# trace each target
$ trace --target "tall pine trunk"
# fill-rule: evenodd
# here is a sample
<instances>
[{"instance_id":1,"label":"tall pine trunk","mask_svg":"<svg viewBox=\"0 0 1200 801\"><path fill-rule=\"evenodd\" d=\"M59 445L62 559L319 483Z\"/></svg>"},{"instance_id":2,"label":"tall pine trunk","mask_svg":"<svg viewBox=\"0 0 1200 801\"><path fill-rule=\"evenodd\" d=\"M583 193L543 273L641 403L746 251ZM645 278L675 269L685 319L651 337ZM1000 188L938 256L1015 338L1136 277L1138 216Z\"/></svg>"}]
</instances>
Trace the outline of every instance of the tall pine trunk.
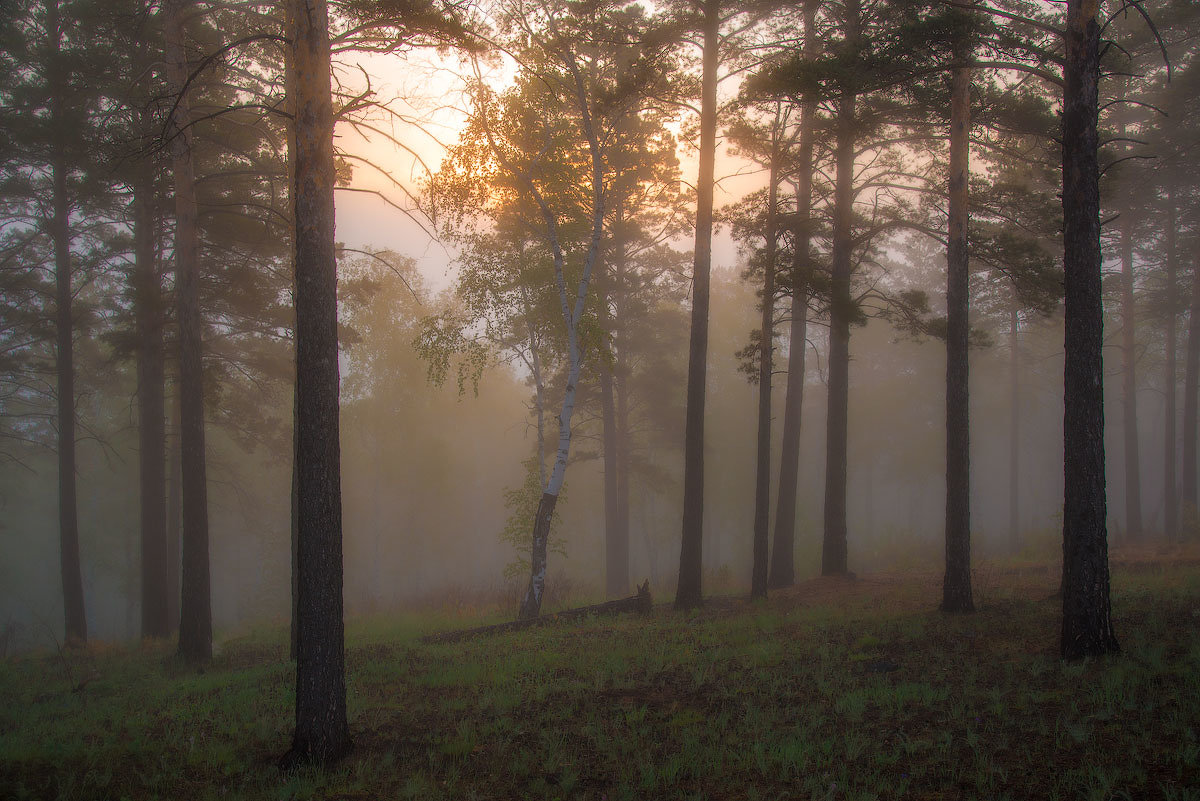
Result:
<instances>
[{"instance_id":1,"label":"tall pine trunk","mask_svg":"<svg viewBox=\"0 0 1200 801\"><path fill-rule=\"evenodd\" d=\"M605 578L606 596L610 598L623 597L627 594L629 579L629 545L626 531L620 530L618 490L620 479L621 457L617 427L614 368L614 355L610 347L601 357L600 374L602 417L602 432L605 528L606 562ZM608 297L603 291L598 299L601 312L601 327L605 330L610 330L611 320L606 311Z\"/></svg>"},{"instance_id":2,"label":"tall pine trunk","mask_svg":"<svg viewBox=\"0 0 1200 801\"><path fill-rule=\"evenodd\" d=\"M959 65L952 70L947 276L946 469L945 547L945 569L941 610L949 612L973 612L970 554L969 361L969 261L968 242L969 196L970 69L965 62L969 56L962 42L956 42L955 58Z\"/></svg>"},{"instance_id":3,"label":"tall pine trunk","mask_svg":"<svg viewBox=\"0 0 1200 801\"><path fill-rule=\"evenodd\" d=\"M75 403L73 344L74 332L70 221L71 201L67 183L68 170L64 144L58 137L66 134L57 125L66 116L66 68L60 53L63 29L58 0L47 0L44 4L49 65L50 112L55 140L52 144L51 169L51 218L48 225L54 251L57 409L60 548L60 565L64 602L65 639L70 644L81 644L87 641L87 626L82 581L77 502Z\"/></svg>"},{"instance_id":4,"label":"tall pine trunk","mask_svg":"<svg viewBox=\"0 0 1200 801\"><path fill-rule=\"evenodd\" d=\"M700 140L690 339L684 450L684 481L681 548L675 607L681 609L694 608L702 603L702 572L704 473L704 433L709 304L717 116L717 100L716 96L720 16L720 0L704 0L704 39L702 59Z\"/></svg>"},{"instance_id":5,"label":"tall pine trunk","mask_svg":"<svg viewBox=\"0 0 1200 801\"><path fill-rule=\"evenodd\" d=\"M630 451L631 436L629 418L629 388L626 358L622 348L622 343L618 341L615 367L614 384L616 407L616 450L619 455L617 473L616 514L617 512L616 537L625 543L625 562L626 590L628 593L631 532L630 519L630 475L632 463Z\"/></svg>"},{"instance_id":6,"label":"tall pine trunk","mask_svg":"<svg viewBox=\"0 0 1200 801\"><path fill-rule=\"evenodd\" d=\"M55 257L57 415L58 429L59 509L60 537L60 566L63 586L66 642L80 645L88 640L82 581L77 502L74 368L73 351L73 298L69 222L70 209L66 183L66 168L60 163L53 166L53 216L51 223Z\"/></svg>"},{"instance_id":7,"label":"tall pine trunk","mask_svg":"<svg viewBox=\"0 0 1200 801\"><path fill-rule=\"evenodd\" d=\"M291 444L291 477L289 489L290 499L290 574L291 606L289 646L289 658L294 661L297 657L298 643L298 624L299 572L298 564L299 536L299 455L298 447L299 435L299 399L295 379L293 383L293 420Z\"/></svg>"},{"instance_id":8,"label":"tall pine trunk","mask_svg":"<svg viewBox=\"0 0 1200 801\"><path fill-rule=\"evenodd\" d=\"M1195 529L1200 522L1200 508L1198 504L1197 482L1198 474L1198 449L1197 432L1198 398L1200 387L1200 250L1193 255L1192 288L1190 304L1188 336L1186 354L1183 414L1182 460L1180 477L1181 489L1181 523L1189 529Z\"/></svg>"},{"instance_id":9,"label":"tall pine trunk","mask_svg":"<svg viewBox=\"0 0 1200 801\"><path fill-rule=\"evenodd\" d=\"M1063 103L1063 183L1065 324L1064 407L1064 504L1061 654L1070 660L1119 650L1112 623L1106 525L1103 386L1103 315L1101 276L1099 177L1097 150L1099 59L1098 0L1068 0Z\"/></svg>"},{"instance_id":10,"label":"tall pine trunk","mask_svg":"<svg viewBox=\"0 0 1200 801\"><path fill-rule=\"evenodd\" d=\"M1009 371L1010 387L1009 471L1009 553L1016 554L1020 549L1020 512L1019 499L1020 443L1020 398L1018 337L1019 331L1019 314L1017 296L1015 290L1009 312L1010 322L1009 338L1010 356L1010 367Z\"/></svg>"},{"instance_id":11,"label":"tall pine trunk","mask_svg":"<svg viewBox=\"0 0 1200 801\"><path fill-rule=\"evenodd\" d=\"M179 652L184 659L197 663L212 659L212 634L207 506L202 355L202 323L199 299L199 234L187 82L189 71L185 49L184 18L193 5L189 0L169 0L163 5L168 85L176 100L170 133L170 147L175 183L175 284L179 339L182 476L182 515L183 521Z\"/></svg>"},{"instance_id":12,"label":"tall pine trunk","mask_svg":"<svg viewBox=\"0 0 1200 801\"><path fill-rule=\"evenodd\" d=\"M171 428L173 432L168 458L170 474L167 491L167 548L167 571L166 580L168 599L168 620L171 634L178 633L180 616L181 596L181 550L182 528L182 457L180 443L180 412L178 396L173 405Z\"/></svg>"},{"instance_id":13,"label":"tall pine trunk","mask_svg":"<svg viewBox=\"0 0 1200 801\"><path fill-rule=\"evenodd\" d=\"M134 289L137 345L138 415L140 497L141 562L141 632L143 637L166 638L171 632L168 572L166 486L165 377L163 334L164 320L162 290L157 264L154 174L151 165L138 166L133 187L134 225Z\"/></svg>"},{"instance_id":14,"label":"tall pine trunk","mask_svg":"<svg viewBox=\"0 0 1200 801\"><path fill-rule=\"evenodd\" d=\"M852 226L856 95L847 93L838 100L833 233L831 268L831 282L826 453L826 475L822 561L822 575L843 575L848 572L847 543L847 489L849 326L853 310L850 288L852 265Z\"/></svg>"},{"instance_id":15,"label":"tall pine trunk","mask_svg":"<svg viewBox=\"0 0 1200 801\"><path fill-rule=\"evenodd\" d=\"M777 140L772 145L770 156L763 289L760 324L760 338L757 437L755 509L753 524L753 540L751 598L766 598L769 562L768 553L771 453L771 411L774 327L775 267L777 248L777 220L779 147L777 139L783 132L774 129L771 134Z\"/></svg>"},{"instance_id":16,"label":"tall pine trunk","mask_svg":"<svg viewBox=\"0 0 1200 801\"><path fill-rule=\"evenodd\" d=\"M335 174L328 9L325 0L291 0L288 5L289 55L295 79L293 100L295 134L293 204L295 226L296 388L297 401L298 529L296 623L296 710L294 740L286 761L330 764L348 752L351 746L347 721L344 650L342 518L340 481L339 388L335 235Z\"/></svg>"},{"instance_id":17,"label":"tall pine trunk","mask_svg":"<svg viewBox=\"0 0 1200 801\"><path fill-rule=\"evenodd\" d=\"M1165 396L1164 467L1164 537L1170 542L1179 539L1179 508L1176 467L1177 451L1176 405L1177 379L1176 349L1177 277L1177 217L1174 182L1167 182L1167 215L1165 236L1167 284L1167 325L1165 339L1165 377L1164 386Z\"/></svg>"},{"instance_id":18,"label":"tall pine trunk","mask_svg":"<svg viewBox=\"0 0 1200 801\"><path fill-rule=\"evenodd\" d=\"M623 527L620 505L621 473L625 468L617 411L617 379L616 375L617 349L615 328L618 315L614 313L616 297L622 290L618 277L618 264L624 261L624 247L620 235L622 223L622 207L618 204L611 229L608 255L599 265L602 269L597 275L597 311L601 328L607 335L607 344L599 359L602 411L602 443L604 458L604 491L606 563L605 575L606 593L608 598L624 597L629 591L629 535L627 522Z\"/></svg>"},{"instance_id":19,"label":"tall pine trunk","mask_svg":"<svg viewBox=\"0 0 1200 801\"><path fill-rule=\"evenodd\" d=\"M805 98L802 104L796 171L796 220L793 232L794 246L791 270L791 311L787 385L785 393L781 459L775 528L768 585L771 589L787 587L794 583L794 550L805 367L807 329L808 289L811 274L810 249L812 230L810 218L813 165L815 104L811 98ZM818 42L814 27L818 3L814 0L806 0L803 9L805 37L804 56L807 61L815 60Z\"/></svg>"},{"instance_id":20,"label":"tall pine trunk","mask_svg":"<svg viewBox=\"0 0 1200 801\"><path fill-rule=\"evenodd\" d=\"M298 447L299 409L296 385L297 367L297 352L294 317L293 319L293 404L291 450L290 511L290 574L291 604L289 650L289 657L294 662L297 657L298 552L299 532L298 522L299 508L298 490L299 484ZM288 175L288 214L293 224L291 234L294 240L295 207L293 194L295 186L296 122L294 101L296 97L296 76L292 58L284 58L285 95L285 102L289 115L285 120L286 138L286 159ZM292 242L292 260L293 310L295 307L295 246Z\"/></svg>"},{"instance_id":21,"label":"tall pine trunk","mask_svg":"<svg viewBox=\"0 0 1200 801\"><path fill-rule=\"evenodd\" d=\"M1126 535L1132 540L1140 540L1142 533L1142 523L1139 438L1138 434L1136 360L1136 322L1133 265L1133 223L1130 210L1126 209L1120 219L1122 338L1123 368L1122 372L1124 460L1126 491Z\"/></svg>"},{"instance_id":22,"label":"tall pine trunk","mask_svg":"<svg viewBox=\"0 0 1200 801\"><path fill-rule=\"evenodd\" d=\"M808 283L806 274L798 276L793 273L788 369L782 437L782 450L775 530L773 541L768 585L772 590L794 585L795 520L798 502L799 458L807 343Z\"/></svg>"},{"instance_id":23,"label":"tall pine trunk","mask_svg":"<svg viewBox=\"0 0 1200 801\"><path fill-rule=\"evenodd\" d=\"M614 383L616 438L615 447L619 456L616 473L616 536L625 543L625 573L628 592L631 532L630 521L630 474L632 465L629 402L629 371L625 329L628 322L626 304L628 284L627 265L623 258L620 266L617 293L614 299L615 322L614 331Z\"/></svg>"}]
</instances>

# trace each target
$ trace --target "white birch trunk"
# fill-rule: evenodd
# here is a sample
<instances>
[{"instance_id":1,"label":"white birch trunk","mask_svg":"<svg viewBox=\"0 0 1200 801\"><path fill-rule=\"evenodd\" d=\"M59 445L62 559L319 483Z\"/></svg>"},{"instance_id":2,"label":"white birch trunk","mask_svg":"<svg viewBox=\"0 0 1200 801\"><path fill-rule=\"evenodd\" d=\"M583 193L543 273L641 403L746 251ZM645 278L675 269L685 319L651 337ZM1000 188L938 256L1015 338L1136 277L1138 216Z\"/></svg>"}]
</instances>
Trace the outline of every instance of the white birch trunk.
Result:
<instances>
[{"instance_id":1,"label":"white birch trunk","mask_svg":"<svg viewBox=\"0 0 1200 801\"><path fill-rule=\"evenodd\" d=\"M520 608L519 617L525 619L539 615L544 594L547 568L547 547L553 511L563 484L570 450L571 424L576 401L577 387L582 365L582 355L578 339L578 324L583 315L588 289L602 238L604 217L603 156L592 123L590 107L582 78L571 54L566 52L564 59L574 81L576 101L579 105L582 132L588 143L592 166L592 234L572 309L568 299L562 247L559 240L555 216L532 181L527 176L526 183L542 213L553 255L555 275L568 341L568 376L559 415L559 439L554 464L533 522L530 583Z\"/></svg>"}]
</instances>

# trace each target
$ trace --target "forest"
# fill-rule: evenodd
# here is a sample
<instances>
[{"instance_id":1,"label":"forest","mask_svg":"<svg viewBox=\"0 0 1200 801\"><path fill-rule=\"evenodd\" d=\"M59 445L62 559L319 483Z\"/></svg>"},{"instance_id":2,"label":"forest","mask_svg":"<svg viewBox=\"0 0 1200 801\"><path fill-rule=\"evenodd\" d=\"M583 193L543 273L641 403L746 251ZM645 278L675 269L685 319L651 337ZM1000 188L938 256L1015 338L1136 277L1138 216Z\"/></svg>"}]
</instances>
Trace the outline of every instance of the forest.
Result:
<instances>
[{"instance_id":1,"label":"forest","mask_svg":"<svg viewBox=\"0 0 1200 801\"><path fill-rule=\"evenodd\" d=\"M3 0L0 16L0 798L1192 799L1200 794L1200 3L1171 0Z\"/></svg>"}]
</instances>

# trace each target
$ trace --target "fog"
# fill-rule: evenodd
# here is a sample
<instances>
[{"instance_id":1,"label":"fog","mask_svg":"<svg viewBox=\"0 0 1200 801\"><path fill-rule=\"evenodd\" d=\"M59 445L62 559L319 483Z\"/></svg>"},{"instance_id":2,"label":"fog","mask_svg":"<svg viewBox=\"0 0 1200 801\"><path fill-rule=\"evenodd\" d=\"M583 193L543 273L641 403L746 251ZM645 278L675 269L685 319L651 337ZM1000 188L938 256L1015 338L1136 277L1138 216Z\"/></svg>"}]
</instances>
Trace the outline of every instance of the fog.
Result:
<instances>
[{"instance_id":1,"label":"fog","mask_svg":"<svg viewBox=\"0 0 1200 801\"><path fill-rule=\"evenodd\" d=\"M355 617L418 609L513 615L529 580L529 523L556 456L558 401L573 365L555 305L554 262L560 287L587 275L586 146L573 126L582 118L531 63L554 60L529 30L524 60L456 51L435 33L401 54L346 50L334 65L339 102L370 96L361 114L340 120L339 234L342 514L346 611ZM605 320L618 306L613 275L596 277L578 325L582 356L565 482L554 515L545 604L552 609L605 598L606 522L602 375L617 364L619 395L628 416L629 576L666 600L675 590L680 551L698 132L687 102L658 103L661 94L689 89L654 85L612 129L632 133L596 159L635 171L632 188L599 216L600 264L640 283L629 319ZM272 215L285 207L283 123L267 114L224 127L222 112L196 120L200 221L212 613L219 641L259 627L285 627L290 616L293 372L289 236ZM854 311L849 342L848 539L852 572L939 571L946 530L946 251L928 229L944 224L942 142L926 147L919 122L865 122L856 165ZM1060 559L1063 492L1063 330L1060 240L1056 197L1055 98L1048 85L1027 91L1007 66L978 92L1022 97L1026 128L995 126L973 165L981 245L971 264L970 437L972 554L977 572L993 563ZM1184 76L1166 85L1152 36L1123 20L1142 95L1180 108L1178 130L1141 111L1104 111L1107 131L1132 133L1104 152L1116 167L1104 185L1108 536L1118 546L1128 540L1124 372L1122 269L1141 308L1134 332L1141 516L1146 536L1160 536L1166 524L1167 394L1182 384L1183 339L1195 325L1183 311L1183 283L1163 289L1165 262L1178 258L1181 276L1193 276L1194 188L1181 177L1167 223L1162 164L1183 177L1196 174L1187 126L1194 67L1185 16L1163 23ZM141 143L77 166L77 178L95 172L113 200L78 199L69 222L104 235L75 234L75 355L80 559L86 615L93 638L136 641L142 632L138 371L129 286L137 235L130 190L112 175L142 162L166 176L165 150ZM743 76L783 67L742 54L722 67L718 210L707 359L702 564L708 592L739 595L751 587L758 386L747 378L757 354L765 217L763 143L786 103ZM48 286L6 285L5 336L20 357L5 365L5 448L0 466L0 621L12 650L60 642L64 618ZM788 285L774 297L771 486L772 529L781 458L787 355L806 349L795 560L799 579L821 573L830 310L827 287L835 246L833 106L819 104L807 342L788 341ZM235 92L272 94L276 54L250 51L227 59L196 91L199 111L231 104ZM169 538L180 538L178 373L172 323L165 320ZM536 188L562 228L547 234L510 158L558 159ZM172 223L165 184L156 191L155 280L171 293ZM793 9L750 37L747 53L800 42L802 23ZM34 229L16 212L38 202L13 190L5 200L7 244ZM526 335L497 297L524 285L527 316L548 308ZM162 97L122 99L113 80L107 102L166 118ZM1166 377L1164 299L1170 299L1178 375ZM814 23L829 41L841 41L843 20L822 11ZM39 168L13 156L3 169L36 185ZM22 251L11 252L48 275L50 250ZM777 230L781 277L798 235ZM655 69L697 77L675 53ZM189 44L197 52L221 27L210 22ZM983 126L1008 113L988 94ZM1017 257L1004 250L1005 237L1028 237ZM662 10L649 7L629 17L648 26ZM790 172L778 180L783 196L799 185Z\"/></svg>"},{"instance_id":2,"label":"fog","mask_svg":"<svg viewBox=\"0 0 1200 801\"><path fill-rule=\"evenodd\" d=\"M1200 761L1200 146L1200 4L1193 0L646 0L3 0L0 4L0 798L818 799L943 798L1195 798Z\"/></svg>"},{"instance_id":3,"label":"fog","mask_svg":"<svg viewBox=\"0 0 1200 801\"><path fill-rule=\"evenodd\" d=\"M396 275L358 260L343 268L343 286L366 275L379 284L367 303L344 314L344 324L355 332L343 349L342 451L346 606L352 616L406 609L459 609L512 614L526 579L504 569L521 558L520 548L500 538L510 515L504 491L517 489L534 445L527 378L507 364L490 365L474 387L432 386L412 343L422 309ZM850 561L854 571L935 570L944 542L944 349L938 340L913 337L874 319L852 337L849 480ZM1062 460L1062 374L1060 314L1023 318L1019 335L1019 535L1017 551L1009 541L1010 356L1006 331L993 332L991 344L972 350L972 529L977 571L993 560L1053 558L1061 536ZM286 626L289 607L289 457L285 430L252 448L213 424L209 445L213 616L220 640L260 626ZM707 426L704 567L715 593L743 593L749 586L753 508L756 389L738 369L737 356L756 320L754 288L730 268L714 274ZM80 442L79 495L86 609L97 639L123 642L140 637L136 438L129 404L133 378L124 369L79 410L94 431ZM26 647L62 637L54 455L35 452L4 468L0 616ZM602 461L596 457L597 419L582 421L557 528L563 551L552 553L547 603L551 608L602 597L604 557ZM681 430L658 432L642 456L659 479L635 482L631 499L631 577L666 598L674 587L680 522ZM824 329L810 330L802 445L796 565L798 578L819 575L824 471ZM1162 398L1153 352L1147 348L1139 417L1147 530L1161 526ZM1117 544L1123 536L1122 428L1112 414L1105 431L1110 458L1109 533ZM286 420L291 394L279 385L261 397L279 419ZM672 397L641 398L638 403L680 409L682 387ZM686 342L686 320L675 316L677 342ZM670 355L678 372L686 369L683 349ZM782 387L776 386L773 417L781 417ZM1110 381L1110 409L1121 402ZM772 462L779 469L778 426Z\"/></svg>"}]
</instances>

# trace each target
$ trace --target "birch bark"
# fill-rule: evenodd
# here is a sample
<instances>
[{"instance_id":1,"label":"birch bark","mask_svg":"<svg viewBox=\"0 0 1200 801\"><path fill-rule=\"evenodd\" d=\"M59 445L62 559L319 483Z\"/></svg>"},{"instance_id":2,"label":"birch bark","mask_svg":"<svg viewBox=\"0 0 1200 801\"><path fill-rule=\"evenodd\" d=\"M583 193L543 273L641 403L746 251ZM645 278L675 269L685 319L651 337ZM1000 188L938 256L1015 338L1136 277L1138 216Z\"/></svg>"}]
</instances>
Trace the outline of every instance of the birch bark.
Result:
<instances>
[{"instance_id":1,"label":"birch bark","mask_svg":"<svg viewBox=\"0 0 1200 801\"><path fill-rule=\"evenodd\" d=\"M578 105L581 132L587 143L591 164L592 230L579 281L575 287L573 302L569 295L565 271L565 258L554 213L526 172L526 185L540 209L553 256L554 269L562 316L567 335L568 351L568 374L558 417L559 429L556 456L533 522L531 540L531 578L519 610L518 619L536 618L540 614L547 573L547 549L551 520L563 483L570 452L572 419L576 402L577 389L583 361L578 328L584 312L585 304L603 233L605 208L604 157L593 123L591 104L582 75L572 53L565 51L561 55L572 80L574 99Z\"/></svg>"}]
</instances>

